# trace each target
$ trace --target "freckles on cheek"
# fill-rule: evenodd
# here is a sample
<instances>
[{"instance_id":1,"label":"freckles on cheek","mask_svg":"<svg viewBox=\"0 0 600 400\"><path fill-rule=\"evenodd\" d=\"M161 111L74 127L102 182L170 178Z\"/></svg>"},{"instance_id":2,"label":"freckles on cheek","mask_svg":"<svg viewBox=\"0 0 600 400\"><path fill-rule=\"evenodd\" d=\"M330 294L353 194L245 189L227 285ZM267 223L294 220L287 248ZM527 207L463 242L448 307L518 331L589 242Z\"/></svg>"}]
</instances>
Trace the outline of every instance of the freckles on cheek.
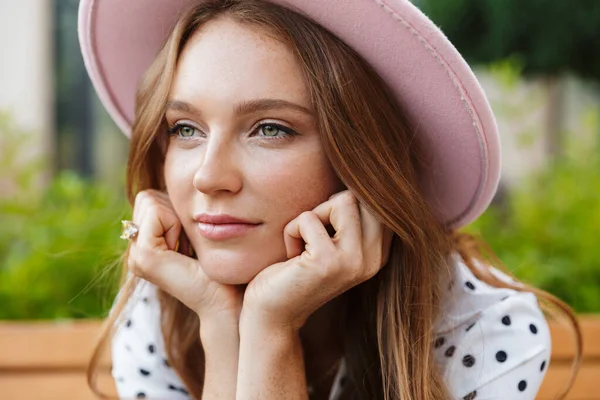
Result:
<instances>
[{"instance_id":1,"label":"freckles on cheek","mask_svg":"<svg viewBox=\"0 0 600 400\"><path fill-rule=\"evenodd\" d=\"M278 166L265 175L262 182L265 193L269 193L269 196L277 209L293 212L297 215L304 211L311 210L319 204L327 200L330 195L331 188L327 178L329 171L324 171L323 166L307 163L293 168Z\"/></svg>"}]
</instances>

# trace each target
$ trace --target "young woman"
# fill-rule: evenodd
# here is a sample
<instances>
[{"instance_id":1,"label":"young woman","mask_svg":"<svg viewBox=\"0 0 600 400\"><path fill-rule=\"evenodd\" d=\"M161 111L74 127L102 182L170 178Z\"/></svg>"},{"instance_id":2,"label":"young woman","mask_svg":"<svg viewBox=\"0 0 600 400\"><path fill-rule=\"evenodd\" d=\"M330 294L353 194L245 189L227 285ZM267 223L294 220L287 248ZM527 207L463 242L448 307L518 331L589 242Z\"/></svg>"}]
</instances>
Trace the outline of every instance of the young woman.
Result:
<instances>
[{"instance_id":1,"label":"young woman","mask_svg":"<svg viewBox=\"0 0 600 400\"><path fill-rule=\"evenodd\" d=\"M194 399L534 399L550 362L550 333L537 298L555 306L571 319L581 343L576 319L566 304L546 293L519 282L486 259L472 238L456 230L478 217L488 205L498 184L500 164L499 140L494 119L481 88L466 63L438 29L407 0L205 0L81 0L80 37L85 63L100 97L119 126L131 139L126 188L133 208L132 221L124 221L123 238L130 240L121 287L88 371L89 382L99 396L105 397L94 385L98 358L107 343L112 345L113 375L120 398Z\"/></svg>"}]
</instances>

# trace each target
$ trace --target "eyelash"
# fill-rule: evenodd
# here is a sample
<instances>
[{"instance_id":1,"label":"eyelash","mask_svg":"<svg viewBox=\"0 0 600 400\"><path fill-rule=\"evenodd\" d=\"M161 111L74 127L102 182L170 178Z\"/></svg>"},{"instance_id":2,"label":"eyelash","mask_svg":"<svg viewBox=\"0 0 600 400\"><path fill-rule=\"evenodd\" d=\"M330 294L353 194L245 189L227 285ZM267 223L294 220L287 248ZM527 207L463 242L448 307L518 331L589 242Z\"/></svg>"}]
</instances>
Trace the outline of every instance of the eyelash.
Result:
<instances>
[{"instance_id":1,"label":"eyelash","mask_svg":"<svg viewBox=\"0 0 600 400\"><path fill-rule=\"evenodd\" d=\"M282 136L263 136L268 138L268 140L284 140L294 136L298 135L298 133L291 129L287 127L280 124L274 123L270 123L266 122L259 125L255 128L253 132L255 132L266 126L271 126L276 128L286 134ZM187 127L192 129L198 132L198 129L188 124L180 123L176 123L168 128L167 135L170 137L177 134L179 130L183 127ZM192 138L181 137L180 135L179 139L184 140L188 140Z\"/></svg>"}]
</instances>

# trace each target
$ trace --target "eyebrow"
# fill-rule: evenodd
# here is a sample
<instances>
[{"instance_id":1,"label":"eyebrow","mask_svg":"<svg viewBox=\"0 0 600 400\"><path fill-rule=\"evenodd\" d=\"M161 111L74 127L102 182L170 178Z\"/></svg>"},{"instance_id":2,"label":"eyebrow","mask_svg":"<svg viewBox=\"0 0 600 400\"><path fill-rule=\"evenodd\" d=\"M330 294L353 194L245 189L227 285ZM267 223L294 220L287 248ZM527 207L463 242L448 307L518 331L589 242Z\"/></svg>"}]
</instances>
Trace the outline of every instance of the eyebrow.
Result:
<instances>
[{"instance_id":1,"label":"eyebrow","mask_svg":"<svg viewBox=\"0 0 600 400\"><path fill-rule=\"evenodd\" d=\"M265 111L279 109L291 109L308 115L313 117L313 112L309 109L301 105L284 100L278 99L257 99L255 100L250 100L239 103L235 106L234 111L236 115L242 115L254 113L261 111ZM170 100L167 104L167 109L171 109L201 116L202 115L201 111L196 108L191 104L187 102L179 100Z\"/></svg>"}]
</instances>

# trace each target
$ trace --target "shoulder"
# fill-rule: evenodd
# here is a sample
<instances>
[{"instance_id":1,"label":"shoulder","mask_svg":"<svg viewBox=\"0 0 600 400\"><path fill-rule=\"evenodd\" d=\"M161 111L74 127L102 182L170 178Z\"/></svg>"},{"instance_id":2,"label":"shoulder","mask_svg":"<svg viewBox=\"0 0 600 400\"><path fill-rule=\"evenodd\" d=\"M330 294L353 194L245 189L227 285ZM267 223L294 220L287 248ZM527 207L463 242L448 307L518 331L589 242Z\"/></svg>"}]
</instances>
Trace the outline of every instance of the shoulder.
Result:
<instances>
[{"instance_id":1,"label":"shoulder","mask_svg":"<svg viewBox=\"0 0 600 400\"><path fill-rule=\"evenodd\" d=\"M475 391L491 390L491 385L500 385L494 387L494 391L507 389L507 398L521 394L521 389L526 390L535 395L544 375L550 355L551 340L549 327L534 293L494 287L476 278L462 261L457 257L454 274L454 284L450 286L448 298L441 318L436 323L436 339L434 343L434 355L453 394L461 398ZM510 282L511 278L497 269L491 271L499 278Z\"/></svg>"},{"instance_id":2,"label":"shoulder","mask_svg":"<svg viewBox=\"0 0 600 400\"><path fill-rule=\"evenodd\" d=\"M524 306L537 308L541 312L537 303L537 298L532 292L523 292L506 288L500 288L490 285L476 277L458 255L452 257L452 277L447 286L447 292L442 294L443 298L440 316L435 325L436 332L443 332L471 322L483 313L497 308L502 309L507 304L517 308ZM498 278L506 282L520 284L498 269L490 266L485 266Z\"/></svg>"}]
</instances>

